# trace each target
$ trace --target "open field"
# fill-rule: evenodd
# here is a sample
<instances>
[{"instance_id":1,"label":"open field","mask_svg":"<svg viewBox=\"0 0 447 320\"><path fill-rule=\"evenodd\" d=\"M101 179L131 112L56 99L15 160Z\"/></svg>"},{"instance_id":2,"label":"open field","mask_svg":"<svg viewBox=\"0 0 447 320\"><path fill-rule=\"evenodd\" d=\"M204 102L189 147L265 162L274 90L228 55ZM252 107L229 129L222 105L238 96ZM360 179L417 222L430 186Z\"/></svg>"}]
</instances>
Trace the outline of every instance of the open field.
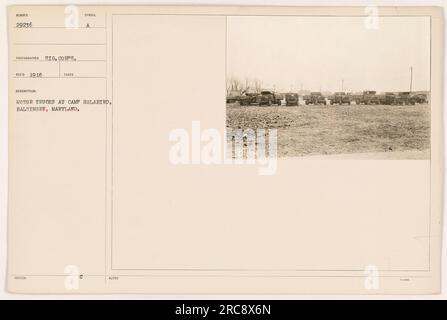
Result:
<instances>
[{"instance_id":1,"label":"open field","mask_svg":"<svg viewBox=\"0 0 447 320\"><path fill-rule=\"evenodd\" d=\"M370 105L300 106L296 107L276 106L265 107L255 106L240 106L236 104L228 104L226 112L227 117L226 122L227 127L241 129L274 128L278 129L278 157L309 157L327 155L340 155L334 158L381 159L428 159L430 146L430 105L402 106Z\"/></svg>"}]
</instances>

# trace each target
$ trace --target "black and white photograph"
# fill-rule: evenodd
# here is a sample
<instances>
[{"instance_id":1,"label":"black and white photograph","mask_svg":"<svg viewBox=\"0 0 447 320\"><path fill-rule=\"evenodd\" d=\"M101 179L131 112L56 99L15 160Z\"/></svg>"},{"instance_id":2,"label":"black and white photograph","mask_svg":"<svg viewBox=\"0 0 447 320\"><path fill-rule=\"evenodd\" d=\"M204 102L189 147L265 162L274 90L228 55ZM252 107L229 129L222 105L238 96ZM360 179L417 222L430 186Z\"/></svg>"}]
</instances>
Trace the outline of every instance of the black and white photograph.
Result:
<instances>
[{"instance_id":1,"label":"black and white photograph","mask_svg":"<svg viewBox=\"0 0 447 320\"><path fill-rule=\"evenodd\" d=\"M228 17L227 30L226 126L233 129L277 129L278 158L296 157L334 159L430 159L430 17L376 16L373 7L366 17L314 16L273 16Z\"/></svg>"}]
</instances>

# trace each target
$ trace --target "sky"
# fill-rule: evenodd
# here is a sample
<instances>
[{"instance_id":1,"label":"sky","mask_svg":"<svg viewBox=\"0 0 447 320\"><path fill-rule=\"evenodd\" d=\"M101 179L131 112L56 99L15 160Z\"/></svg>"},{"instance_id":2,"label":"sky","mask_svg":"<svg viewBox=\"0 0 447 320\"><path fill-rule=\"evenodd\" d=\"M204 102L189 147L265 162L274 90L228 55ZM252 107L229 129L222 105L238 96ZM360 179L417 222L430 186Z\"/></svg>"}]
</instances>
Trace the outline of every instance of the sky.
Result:
<instances>
[{"instance_id":1,"label":"sky","mask_svg":"<svg viewBox=\"0 0 447 320\"><path fill-rule=\"evenodd\" d=\"M376 29L366 27L365 17L290 17L246 16L244 17L227 17L227 77L236 77L243 81L247 78L256 78L261 80L265 88L274 88L278 90L295 91L300 89L316 91L339 91L349 91L375 90L379 92L392 91L409 91L410 83L410 67L413 67L412 91L430 90L430 17L379 17Z\"/></svg>"}]
</instances>

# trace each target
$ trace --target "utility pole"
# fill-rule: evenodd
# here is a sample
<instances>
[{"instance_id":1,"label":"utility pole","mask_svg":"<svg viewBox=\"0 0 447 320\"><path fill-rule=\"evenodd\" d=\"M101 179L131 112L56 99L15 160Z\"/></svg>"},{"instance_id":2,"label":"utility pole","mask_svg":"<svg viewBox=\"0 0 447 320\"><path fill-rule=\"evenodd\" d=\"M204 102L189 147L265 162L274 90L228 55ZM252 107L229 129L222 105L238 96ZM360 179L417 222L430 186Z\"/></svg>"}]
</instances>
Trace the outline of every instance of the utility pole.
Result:
<instances>
[{"instance_id":1,"label":"utility pole","mask_svg":"<svg viewBox=\"0 0 447 320\"><path fill-rule=\"evenodd\" d=\"M341 82L341 91L344 92L344 79L342 79Z\"/></svg>"},{"instance_id":2,"label":"utility pole","mask_svg":"<svg viewBox=\"0 0 447 320\"><path fill-rule=\"evenodd\" d=\"M413 68L414 67L410 66L410 94L412 91L412 82L413 72Z\"/></svg>"}]
</instances>

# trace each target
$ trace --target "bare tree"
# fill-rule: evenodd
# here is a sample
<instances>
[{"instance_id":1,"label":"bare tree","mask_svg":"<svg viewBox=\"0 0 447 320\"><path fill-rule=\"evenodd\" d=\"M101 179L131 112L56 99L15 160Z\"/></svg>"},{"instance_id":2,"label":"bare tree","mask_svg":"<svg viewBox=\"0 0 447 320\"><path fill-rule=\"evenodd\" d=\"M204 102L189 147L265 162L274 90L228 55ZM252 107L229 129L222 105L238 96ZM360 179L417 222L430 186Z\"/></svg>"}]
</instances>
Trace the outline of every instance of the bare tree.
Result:
<instances>
[{"instance_id":1,"label":"bare tree","mask_svg":"<svg viewBox=\"0 0 447 320\"><path fill-rule=\"evenodd\" d=\"M242 82L236 77L232 77L231 80L231 90L242 90L243 86Z\"/></svg>"},{"instance_id":2,"label":"bare tree","mask_svg":"<svg viewBox=\"0 0 447 320\"><path fill-rule=\"evenodd\" d=\"M231 80L228 76L226 79L226 90L227 96L228 96L231 90Z\"/></svg>"},{"instance_id":3,"label":"bare tree","mask_svg":"<svg viewBox=\"0 0 447 320\"><path fill-rule=\"evenodd\" d=\"M245 91L249 89L250 87L250 79L251 78L247 77L245 78L245 82L243 90Z\"/></svg>"},{"instance_id":4,"label":"bare tree","mask_svg":"<svg viewBox=\"0 0 447 320\"><path fill-rule=\"evenodd\" d=\"M232 91L242 91L243 87L243 83L236 77L232 76L231 77L227 77L226 82L226 86L227 94Z\"/></svg>"},{"instance_id":5,"label":"bare tree","mask_svg":"<svg viewBox=\"0 0 447 320\"><path fill-rule=\"evenodd\" d=\"M262 89L262 85L263 85L261 80L259 79L254 79L253 82L254 90L255 88L256 92L260 92Z\"/></svg>"},{"instance_id":6,"label":"bare tree","mask_svg":"<svg viewBox=\"0 0 447 320\"><path fill-rule=\"evenodd\" d=\"M238 78L234 76L231 76L226 78L226 86L227 94L231 91L242 91L253 90L257 92L260 92L262 88L263 84L261 80L256 78L253 78L245 77L243 81L242 81Z\"/></svg>"}]
</instances>

